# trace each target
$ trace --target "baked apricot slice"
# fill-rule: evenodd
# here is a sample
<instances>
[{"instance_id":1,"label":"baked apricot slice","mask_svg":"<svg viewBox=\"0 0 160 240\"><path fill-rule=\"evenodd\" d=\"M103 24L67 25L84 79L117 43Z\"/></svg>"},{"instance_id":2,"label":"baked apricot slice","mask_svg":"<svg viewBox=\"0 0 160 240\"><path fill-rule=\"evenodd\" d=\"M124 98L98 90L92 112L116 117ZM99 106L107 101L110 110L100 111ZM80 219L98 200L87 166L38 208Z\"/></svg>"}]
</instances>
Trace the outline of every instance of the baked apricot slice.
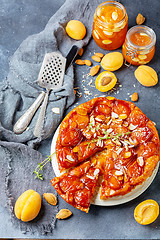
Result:
<instances>
[{"instance_id":1,"label":"baked apricot slice","mask_svg":"<svg viewBox=\"0 0 160 240\"><path fill-rule=\"evenodd\" d=\"M95 84L96 88L100 91L102 92L106 92L112 89L115 85L117 81L117 79L114 73L107 71L103 71L105 72L100 73L96 79Z\"/></svg>"},{"instance_id":2,"label":"baked apricot slice","mask_svg":"<svg viewBox=\"0 0 160 240\"><path fill-rule=\"evenodd\" d=\"M151 199L147 199L149 200L146 200L142 202L135 208L134 213L134 217L137 222L142 225L146 225L150 224L156 220L159 214L159 206L157 202Z\"/></svg>"}]
</instances>

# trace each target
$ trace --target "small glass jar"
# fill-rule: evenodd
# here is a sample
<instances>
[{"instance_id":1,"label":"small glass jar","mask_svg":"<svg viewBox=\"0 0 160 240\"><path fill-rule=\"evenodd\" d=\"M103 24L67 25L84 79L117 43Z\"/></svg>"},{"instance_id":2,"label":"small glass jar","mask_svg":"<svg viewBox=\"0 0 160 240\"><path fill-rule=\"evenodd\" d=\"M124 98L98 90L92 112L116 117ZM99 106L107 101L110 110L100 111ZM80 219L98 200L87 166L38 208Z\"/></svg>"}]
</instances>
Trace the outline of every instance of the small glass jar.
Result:
<instances>
[{"instance_id":1,"label":"small glass jar","mask_svg":"<svg viewBox=\"0 0 160 240\"><path fill-rule=\"evenodd\" d=\"M92 34L94 39L98 46L106 50L113 50L118 48L121 47L124 42L127 31L128 25L128 17L125 9L123 5L118 2L114 1L108 1L99 5L96 10L94 15L93 28Z\"/></svg>"},{"instance_id":2,"label":"small glass jar","mask_svg":"<svg viewBox=\"0 0 160 240\"><path fill-rule=\"evenodd\" d=\"M155 51L156 35L154 31L150 28L146 26L143 25L139 26L135 26L128 30L125 41L122 47L122 52L125 59L129 64L135 65L137 66L142 64L146 64L149 62L150 62L154 55Z\"/></svg>"}]
</instances>

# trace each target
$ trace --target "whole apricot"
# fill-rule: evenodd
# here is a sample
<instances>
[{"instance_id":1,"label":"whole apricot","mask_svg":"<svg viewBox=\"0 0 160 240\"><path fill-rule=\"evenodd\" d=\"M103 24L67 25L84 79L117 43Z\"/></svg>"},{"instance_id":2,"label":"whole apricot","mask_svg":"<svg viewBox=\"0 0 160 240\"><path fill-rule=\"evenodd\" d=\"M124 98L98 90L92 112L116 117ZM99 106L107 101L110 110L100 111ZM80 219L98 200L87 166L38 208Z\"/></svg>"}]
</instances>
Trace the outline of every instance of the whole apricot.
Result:
<instances>
[{"instance_id":1,"label":"whole apricot","mask_svg":"<svg viewBox=\"0 0 160 240\"><path fill-rule=\"evenodd\" d=\"M146 225L150 224L156 220L159 214L159 206L157 202L151 199L147 199L149 200L146 200L142 202L135 208L134 213L134 217L135 219L139 224Z\"/></svg>"},{"instance_id":2,"label":"whole apricot","mask_svg":"<svg viewBox=\"0 0 160 240\"><path fill-rule=\"evenodd\" d=\"M114 71L120 69L123 64L123 55L119 52L113 52L106 54L102 59L101 64L102 68L109 71Z\"/></svg>"},{"instance_id":3,"label":"whole apricot","mask_svg":"<svg viewBox=\"0 0 160 240\"><path fill-rule=\"evenodd\" d=\"M38 214L40 210L41 206L41 196L35 191L31 189L28 190L24 192L24 193L20 195L15 204L15 206L14 211L17 218L23 220L21 221L27 222L33 220Z\"/></svg>"},{"instance_id":4,"label":"whole apricot","mask_svg":"<svg viewBox=\"0 0 160 240\"><path fill-rule=\"evenodd\" d=\"M100 73L96 79L95 84L96 87L99 91L104 92L111 90L115 85L117 81L117 79L114 73L107 71L103 71L105 72Z\"/></svg>"},{"instance_id":5,"label":"whole apricot","mask_svg":"<svg viewBox=\"0 0 160 240\"><path fill-rule=\"evenodd\" d=\"M137 69L136 69L134 73L137 80L144 86L148 87L156 85L158 81L158 77L156 71L152 68L148 66L144 65L139 66Z\"/></svg>"},{"instance_id":6,"label":"whole apricot","mask_svg":"<svg viewBox=\"0 0 160 240\"><path fill-rule=\"evenodd\" d=\"M86 33L86 29L83 23L77 20L72 20L68 22L66 27L66 31L68 35L72 38L76 40L81 40L85 37Z\"/></svg>"}]
</instances>

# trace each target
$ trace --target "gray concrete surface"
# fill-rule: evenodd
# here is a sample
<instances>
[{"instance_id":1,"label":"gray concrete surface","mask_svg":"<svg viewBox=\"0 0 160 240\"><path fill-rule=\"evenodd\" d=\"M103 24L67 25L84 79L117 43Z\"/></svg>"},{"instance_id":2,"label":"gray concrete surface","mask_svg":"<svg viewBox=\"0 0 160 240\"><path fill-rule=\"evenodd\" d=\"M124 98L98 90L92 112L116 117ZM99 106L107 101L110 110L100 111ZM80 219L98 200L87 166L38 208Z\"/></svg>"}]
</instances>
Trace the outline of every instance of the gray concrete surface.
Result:
<instances>
[{"instance_id":1,"label":"gray concrete surface","mask_svg":"<svg viewBox=\"0 0 160 240\"><path fill-rule=\"evenodd\" d=\"M24 235L20 230L15 228L10 221L10 217L8 212L4 207L0 205L0 238L26 238L79 239L160 239L160 216L153 224L146 226L141 226L134 220L133 215L134 209L139 202L151 198L155 200L160 204L160 194L159 190L160 176L159 171L152 185L142 195L128 203L113 207L101 207L92 205L88 214L79 211L71 207L60 198L59 199L60 208L68 208L73 212L73 216L69 219L65 221L57 221L56 227L52 235L42 236L37 233L34 234L28 233ZM0 15L0 67L1 71L0 78L1 82L7 75L9 58L14 52L22 41L28 36L37 32L42 31L49 19L64 1L50 0L1 0ZM149 88L145 88L137 82L134 76L135 67L124 67L115 73L122 87L110 95L123 99L130 100L129 95L137 91L140 97L136 105L141 108L144 113L152 120L157 123L157 128L160 134L160 91L159 82L156 87ZM156 53L153 59L149 65L153 67L159 74L159 68L160 62L159 58L160 46L160 29L159 12L160 4L159 0L121 0L122 4L126 7L127 12L129 16L129 27L135 25L135 18L140 11L146 18L145 24L153 28L157 36ZM94 88L87 85L91 79L90 77L87 79L82 76L89 72L89 68L86 66L79 67L75 66L75 85L83 94L82 98L77 98L76 102L80 103L88 100L96 94L99 96L103 95ZM104 52L92 40L86 49L83 57L89 59L94 52ZM50 150L51 139L44 141L39 150L45 155L49 154ZM84 97L84 86L92 92L92 96ZM72 109L77 104L75 103L68 111ZM81 84L83 79L85 79L85 83ZM93 86L95 78L92 78Z\"/></svg>"}]
</instances>

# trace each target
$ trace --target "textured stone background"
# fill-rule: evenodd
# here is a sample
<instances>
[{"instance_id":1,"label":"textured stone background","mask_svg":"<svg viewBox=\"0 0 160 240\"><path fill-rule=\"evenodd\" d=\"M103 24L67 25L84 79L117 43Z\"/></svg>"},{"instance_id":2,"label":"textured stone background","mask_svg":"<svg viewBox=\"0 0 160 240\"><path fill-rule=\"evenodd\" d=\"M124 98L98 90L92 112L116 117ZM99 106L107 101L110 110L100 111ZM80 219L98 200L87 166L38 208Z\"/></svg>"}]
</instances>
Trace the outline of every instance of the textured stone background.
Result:
<instances>
[{"instance_id":1,"label":"textured stone background","mask_svg":"<svg viewBox=\"0 0 160 240\"><path fill-rule=\"evenodd\" d=\"M160 235L160 218L155 222L148 226L141 226L133 219L133 212L136 205L142 201L150 198L155 199L160 205L160 196L159 189L160 175L158 173L156 178L150 187L138 198L128 203L114 207L105 207L91 206L89 214L84 213L71 207L60 198L59 199L60 208L68 208L72 211L74 216L65 221L58 221L54 233L50 236L41 236L37 233L33 234L29 233L25 235L21 232L13 227L9 220L9 213L0 204L0 237L5 238L34 238L83 239L158 239ZM1 0L0 15L0 70L1 68L0 81L7 77L9 65L8 66L9 59L22 41L29 35L40 32L45 26L49 19L57 10L63 4L64 0L26 0ZM124 67L115 73L122 87L110 94L121 99L131 100L129 95L137 91L140 97L136 105L141 108L144 113L152 120L157 123L157 128L160 134L160 124L159 120L160 114L160 91L159 82L156 87L146 88L140 85L136 80L134 76L135 67ZM159 58L160 44L159 0L121 0L122 4L126 7L127 12L129 16L129 27L135 25L135 18L140 11L146 18L145 24L154 29L157 36L156 53L153 59L149 65L153 67L159 74L159 68L160 62ZM95 78L87 78L85 76L89 71L88 66L79 66L75 68L75 86L79 87L79 91L83 93L83 98L77 98L78 104L88 100L96 95L101 96L102 94L92 87L87 84L92 80L93 87ZM83 59L90 59L94 52L103 52L92 39L84 54ZM40 148L40 151L47 155L50 151L51 139L47 139ZM87 89L93 94L90 96L85 96L84 90ZM76 102L69 110L78 105Z\"/></svg>"}]
</instances>

